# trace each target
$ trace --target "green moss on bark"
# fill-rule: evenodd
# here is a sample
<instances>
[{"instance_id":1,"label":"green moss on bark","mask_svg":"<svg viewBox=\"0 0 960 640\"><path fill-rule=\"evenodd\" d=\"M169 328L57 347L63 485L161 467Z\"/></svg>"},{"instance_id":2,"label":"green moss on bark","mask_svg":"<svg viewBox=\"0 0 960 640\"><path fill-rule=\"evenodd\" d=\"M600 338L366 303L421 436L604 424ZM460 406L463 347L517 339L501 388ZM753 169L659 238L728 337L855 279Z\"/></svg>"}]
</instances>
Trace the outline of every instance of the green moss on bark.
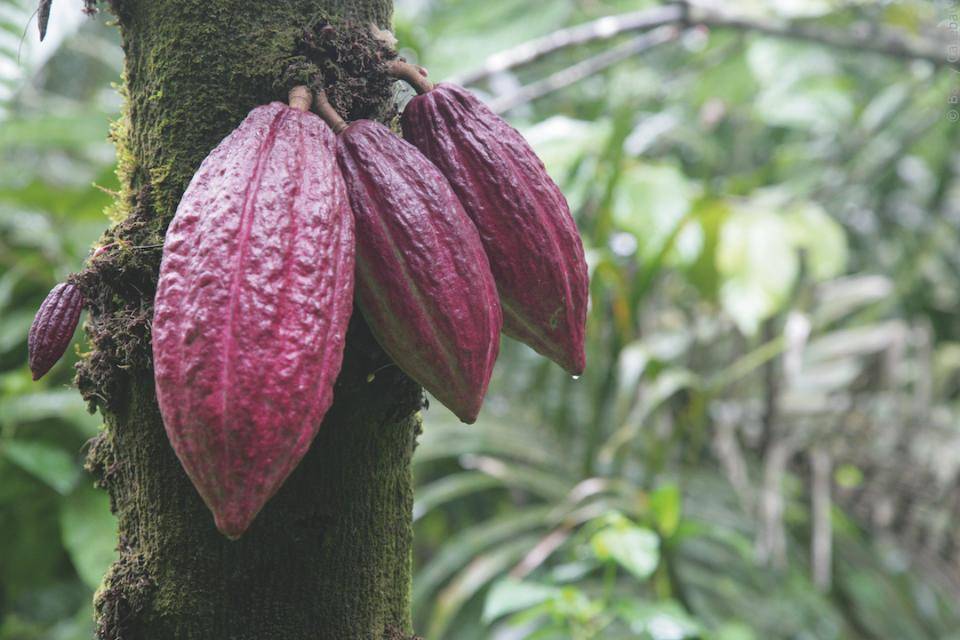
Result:
<instances>
[{"instance_id":1,"label":"green moss on bark","mask_svg":"<svg viewBox=\"0 0 960 640\"><path fill-rule=\"evenodd\" d=\"M119 223L104 235L103 251L91 258L89 268L76 278L92 307L87 329L93 349L79 366L78 383L86 398L106 415L106 431L91 447L88 466L109 491L120 529L119 555L96 596L97 636L106 639L382 638L408 632L412 495L409 464L419 427L420 389L392 366L367 379L387 361L360 320L353 320L333 406L310 452L240 541L230 543L215 530L212 518L182 470L166 438L155 400L150 360L149 325L163 233L188 182L206 154L258 104L284 98L288 86L319 70L341 107L353 116L390 115L389 82L378 67L388 53L369 35L369 24L388 26L392 3L382 0L284 0L256 3L238 0L116 0L110 4L119 21L126 57L124 114L113 129L123 189L114 211Z\"/></svg>"}]
</instances>

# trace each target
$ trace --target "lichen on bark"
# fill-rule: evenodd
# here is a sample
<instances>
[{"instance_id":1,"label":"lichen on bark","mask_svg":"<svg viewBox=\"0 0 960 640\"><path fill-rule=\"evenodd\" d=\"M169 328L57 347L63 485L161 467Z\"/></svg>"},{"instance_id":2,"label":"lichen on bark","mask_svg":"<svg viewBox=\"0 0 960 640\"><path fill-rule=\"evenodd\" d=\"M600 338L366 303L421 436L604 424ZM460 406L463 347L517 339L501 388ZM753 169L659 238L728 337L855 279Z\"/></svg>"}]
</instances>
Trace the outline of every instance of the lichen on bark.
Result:
<instances>
[{"instance_id":1,"label":"lichen on bark","mask_svg":"<svg viewBox=\"0 0 960 640\"><path fill-rule=\"evenodd\" d=\"M211 516L186 477L167 440L155 400L150 358L150 320L163 236L186 185L206 154L255 106L283 96L305 74L326 84L342 109L353 117L391 117L391 84L379 68L390 55L370 34L369 25L389 26L391 2L383 0L284 0L256 4L240 0L115 0L109 4L121 29L125 56L123 115L113 129L122 186L114 214L118 222L107 232L87 268L75 278L92 306L87 328L91 349L78 368L78 384L88 401L105 415L105 432L91 444L88 466L109 492L119 525L118 557L98 591L95 604L98 637L112 639L380 638L410 631L409 603L412 493L409 464L419 427L420 389L393 366L379 370L389 363L359 318L352 320L343 368L335 390L335 401L309 453L239 542L230 542L215 531Z\"/></svg>"}]
</instances>

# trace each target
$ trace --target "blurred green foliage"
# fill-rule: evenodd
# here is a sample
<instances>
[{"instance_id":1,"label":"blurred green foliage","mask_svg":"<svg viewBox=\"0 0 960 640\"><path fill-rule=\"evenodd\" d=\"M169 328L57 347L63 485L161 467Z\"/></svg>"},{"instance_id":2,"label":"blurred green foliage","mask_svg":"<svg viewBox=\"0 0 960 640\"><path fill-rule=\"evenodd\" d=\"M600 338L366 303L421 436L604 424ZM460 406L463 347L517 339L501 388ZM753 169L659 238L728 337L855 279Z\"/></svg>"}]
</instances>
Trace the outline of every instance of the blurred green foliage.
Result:
<instances>
[{"instance_id":1,"label":"blurred green foliage","mask_svg":"<svg viewBox=\"0 0 960 640\"><path fill-rule=\"evenodd\" d=\"M414 611L417 631L431 640L615 638L745 640L776 638L957 638L960 540L955 537L960 370L958 128L948 117L956 76L924 63L735 31L694 29L680 38L506 114L532 142L567 195L584 237L592 276L587 373L576 381L517 343L505 339L486 407L476 425L466 428L434 402L416 456ZM106 497L81 470L85 442L99 429L70 385L74 350L40 384L29 381L25 337L34 311L53 284L80 266L108 220L104 213L117 186L106 131L120 104L110 84L119 81L121 55L113 29L57 7L42 47L30 31L18 63L17 44L32 9L25 0L0 5L0 537L0 640L90 638L90 600L116 543ZM395 28L405 55L427 66L436 80L475 70L490 55L572 24L653 5L639 1L399 0ZM921 36L949 15L926 1L744 0L725 7L763 18L788 17L843 31L865 21ZM497 98L612 46L602 42L557 52L533 64L486 78L472 89Z\"/></svg>"},{"instance_id":2,"label":"blurred green foliage","mask_svg":"<svg viewBox=\"0 0 960 640\"><path fill-rule=\"evenodd\" d=\"M34 383L26 366L26 335L35 310L54 283L78 268L105 225L104 211L117 184L112 170L113 152L107 138L108 125L119 103L109 84L117 80L120 61L115 32L101 23L55 20L42 51L29 37L16 60L20 37L33 9L27 1L0 5L0 31L2 35L0 74L0 299L0 639L78 640L92 637L91 597L114 553L116 530L105 493L93 488L91 479L81 470L86 442L98 432L99 418L89 415L70 384L80 340L41 382Z\"/></svg>"}]
</instances>

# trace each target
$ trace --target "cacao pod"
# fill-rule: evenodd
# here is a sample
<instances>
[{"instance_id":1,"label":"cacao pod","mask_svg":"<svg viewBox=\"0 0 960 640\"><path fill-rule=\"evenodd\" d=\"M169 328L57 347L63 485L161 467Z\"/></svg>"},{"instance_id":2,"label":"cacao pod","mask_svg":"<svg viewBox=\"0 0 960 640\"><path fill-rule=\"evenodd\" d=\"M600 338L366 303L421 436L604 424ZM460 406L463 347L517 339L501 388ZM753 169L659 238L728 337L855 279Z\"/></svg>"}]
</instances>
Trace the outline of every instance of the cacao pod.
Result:
<instances>
[{"instance_id":1,"label":"cacao pod","mask_svg":"<svg viewBox=\"0 0 960 640\"><path fill-rule=\"evenodd\" d=\"M62 356L70 343L77 326L84 302L81 292L75 285L68 283L59 283L49 292L36 314L28 335L28 364L33 376L33 380L37 380L47 373Z\"/></svg>"},{"instance_id":2,"label":"cacao pod","mask_svg":"<svg viewBox=\"0 0 960 640\"><path fill-rule=\"evenodd\" d=\"M588 297L588 274L581 239L562 192L549 176L542 163L523 136L465 89L445 82L410 100L402 116L403 134L444 173L480 233L499 291L506 334L526 343L576 376L585 368L584 339Z\"/></svg>"},{"instance_id":3,"label":"cacao pod","mask_svg":"<svg viewBox=\"0 0 960 640\"><path fill-rule=\"evenodd\" d=\"M185 470L213 514L218 528L230 538L239 537L307 451L333 398L333 386L341 365L346 332L352 308L354 269L353 222L343 180L336 162L334 133L317 116L276 102L256 109L207 156L184 194L166 236L153 318L153 348L157 397L167 434Z\"/></svg>"},{"instance_id":4,"label":"cacao pod","mask_svg":"<svg viewBox=\"0 0 960 640\"><path fill-rule=\"evenodd\" d=\"M493 278L479 236L444 177L418 150L375 121L359 120L339 135L338 158L345 178L357 228L357 302L374 335L394 362L466 423L472 423L477 417L497 357L502 319Z\"/></svg>"}]
</instances>

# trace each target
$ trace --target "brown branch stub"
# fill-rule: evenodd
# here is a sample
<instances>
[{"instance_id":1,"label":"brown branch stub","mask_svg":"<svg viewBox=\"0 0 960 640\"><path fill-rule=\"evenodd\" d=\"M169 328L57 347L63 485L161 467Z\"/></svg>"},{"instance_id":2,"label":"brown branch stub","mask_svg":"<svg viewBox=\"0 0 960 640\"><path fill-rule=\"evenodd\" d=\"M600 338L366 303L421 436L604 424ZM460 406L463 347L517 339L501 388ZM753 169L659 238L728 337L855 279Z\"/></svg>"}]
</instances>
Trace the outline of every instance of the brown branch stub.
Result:
<instances>
[{"instance_id":1,"label":"brown branch stub","mask_svg":"<svg viewBox=\"0 0 960 640\"><path fill-rule=\"evenodd\" d=\"M351 118L370 118L390 121L395 115L392 98L394 82L386 70L386 63L396 57L396 52L375 36L366 25L348 21L333 23L319 16L304 28L284 69L274 83L275 91L279 94L287 93L291 88L302 85L314 92L326 90L332 103Z\"/></svg>"},{"instance_id":2,"label":"brown branch stub","mask_svg":"<svg viewBox=\"0 0 960 640\"><path fill-rule=\"evenodd\" d=\"M431 91L434 87L433 83L426 78L426 70L422 68L398 59L388 64L388 73L394 77L404 81L415 89L418 94L423 94Z\"/></svg>"},{"instance_id":3,"label":"brown branch stub","mask_svg":"<svg viewBox=\"0 0 960 640\"><path fill-rule=\"evenodd\" d=\"M317 112L336 134L338 134L347 128L348 124L330 103L324 91L319 91L316 96L315 103Z\"/></svg>"},{"instance_id":4,"label":"brown branch stub","mask_svg":"<svg viewBox=\"0 0 960 640\"><path fill-rule=\"evenodd\" d=\"M374 34L366 23L347 21L332 22L320 16L305 27L287 64L286 70L275 84L278 93L285 92L295 85L306 85L312 92L327 91L329 99L349 119L370 118L387 121L394 118L393 81L386 67L397 55L394 49Z\"/></svg>"},{"instance_id":5,"label":"brown branch stub","mask_svg":"<svg viewBox=\"0 0 960 640\"><path fill-rule=\"evenodd\" d=\"M288 103L291 108L304 112L309 111L312 101L313 101L311 92L308 87L302 85L298 85L289 90Z\"/></svg>"}]
</instances>

